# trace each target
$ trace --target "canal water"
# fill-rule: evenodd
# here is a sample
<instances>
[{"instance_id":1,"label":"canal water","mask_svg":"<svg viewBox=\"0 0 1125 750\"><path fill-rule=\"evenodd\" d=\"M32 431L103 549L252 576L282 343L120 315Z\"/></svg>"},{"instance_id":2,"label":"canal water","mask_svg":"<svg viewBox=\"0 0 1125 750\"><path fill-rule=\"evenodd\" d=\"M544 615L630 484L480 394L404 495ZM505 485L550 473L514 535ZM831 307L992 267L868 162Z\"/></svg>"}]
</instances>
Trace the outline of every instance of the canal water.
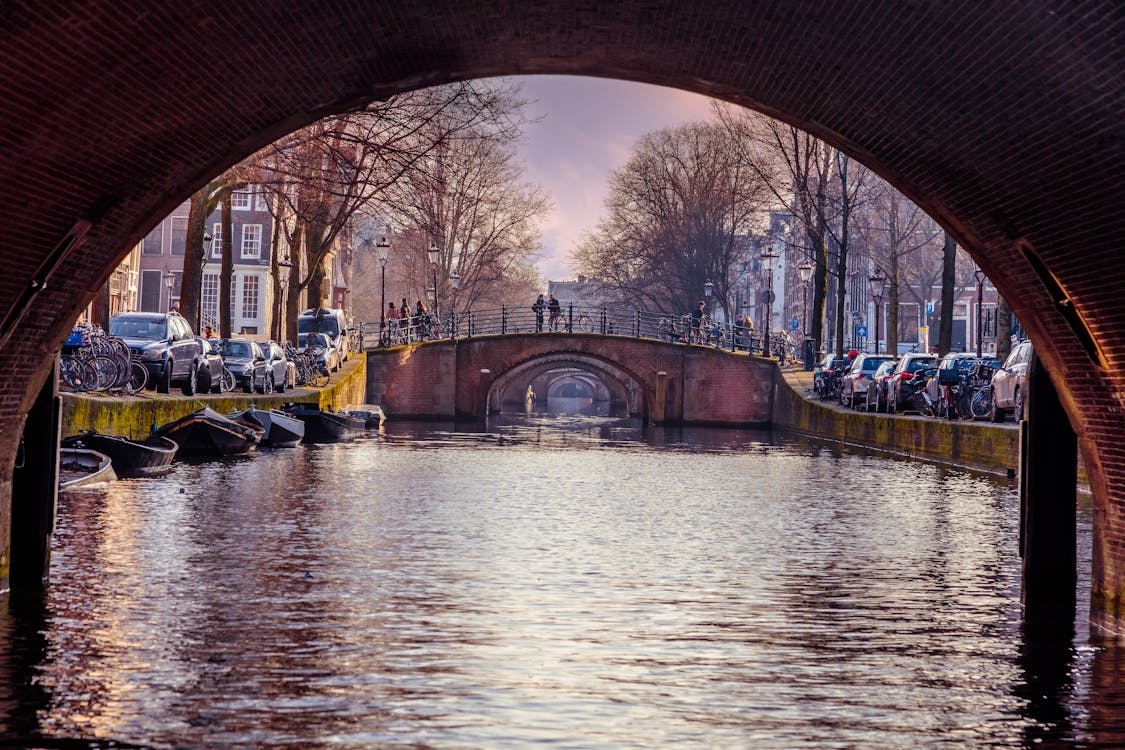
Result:
<instances>
[{"instance_id":1,"label":"canal water","mask_svg":"<svg viewBox=\"0 0 1125 750\"><path fill-rule=\"evenodd\" d=\"M357 443L261 452L248 458L178 465L166 480L126 480L61 499L47 601L6 601L0 625L0 736L40 739L43 747L487 748L545 746L573 748L1120 746L1124 740L1119 650L1089 639L1082 605L1077 629L1060 637L1025 633L1020 620L1016 493L1011 481L848 450L779 433L709 429L650 429L609 417L528 414L479 429L389 423L383 435ZM1088 591L1089 511L1081 513L1082 603Z\"/></svg>"}]
</instances>

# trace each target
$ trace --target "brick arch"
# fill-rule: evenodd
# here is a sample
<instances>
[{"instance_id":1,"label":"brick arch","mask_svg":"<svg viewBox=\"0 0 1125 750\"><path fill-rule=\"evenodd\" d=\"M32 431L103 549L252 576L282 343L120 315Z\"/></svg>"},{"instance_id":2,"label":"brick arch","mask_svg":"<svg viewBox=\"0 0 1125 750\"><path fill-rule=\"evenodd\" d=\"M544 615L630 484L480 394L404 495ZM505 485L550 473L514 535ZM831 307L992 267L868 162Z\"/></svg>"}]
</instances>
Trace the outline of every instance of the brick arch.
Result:
<instances>
[{"instance_id":1,"label":"brick arch","mask_svg":"<svg viewBox=\"0 0 1125 750\"><path fill-rule=\"evenodd\" d=\"M573 368L613 382L627 395L629 412L644 418L655 394L651 382L608 358L584 352L547 352L522 361L499 373L494 373L487 392L486 401L490 410L496 405L502 404L505 391L515 382L534 379L540 375L561 368ZM631 403L634 393L641 398L640 403Z\"/></svg>"},{"instance_id":2,"label":"brick arch","mask_svg":"<svg viewBox=\"0 0 1125 750\"><path fill-rule=\"evenodd\" d=\"M19 432L65 330L130 245L208 178L279 136L315 119L389 94L436 83L501 74L561 73L602 76L673 86L744 104L806 128L863 161L939 219L976 258L1016 310L1041 354L1077 432L1097 502L1095 599L1105 611L1125 613L1125 460L1118 448L1125 426L1125 311L1115 291L1125 286L1120 237L1125 236L1125 209L1118 194L1125 161L1120 115L1125 109L1124 14L1115 2L1045 11L1041 3L999 2L955 12L943 5L880 0L860 4L794 0L783 3L699 3L676 0L571 5L427 0L411 3L281 3L258 0L221 7L199 0L155 5L147 0L91 0L81 5L47 0L5 7L0 106L0 226L4 227L0 284L0 433L12 439ZM0 502L9 507L16 440L8 439L0 451ZM9 538L8 512L0 513L0 540ZM7 553L0 550L0 578L7 572Z\"/></svg>"}]
</instances>

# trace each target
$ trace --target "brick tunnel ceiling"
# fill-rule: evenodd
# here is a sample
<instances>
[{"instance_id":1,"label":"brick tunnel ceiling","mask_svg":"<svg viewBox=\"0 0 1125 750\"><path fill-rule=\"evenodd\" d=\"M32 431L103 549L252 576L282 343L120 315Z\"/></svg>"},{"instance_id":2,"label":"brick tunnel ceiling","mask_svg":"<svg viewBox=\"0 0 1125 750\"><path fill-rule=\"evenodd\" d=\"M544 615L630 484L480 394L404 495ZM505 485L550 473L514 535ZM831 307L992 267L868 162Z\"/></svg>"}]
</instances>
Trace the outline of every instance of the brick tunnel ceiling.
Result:
<instances>
[{"instance_id":1,"label":"brick tunnel ceiling","mask_svg":"<svg viewBox=\"0 0 1125 750\"><path fill-rule=\"evenodd\" d=\"M164 5L145 0L100 0L79 4L45 1L4 7L0 179L6 194L0 205L6 231L0 292L9 329L13 307L31 298L34 309L3 347L4 372L17 374L19 361L41 361L124 250L208 178L270 141L318 117L397 91L460 79L505 74L588 74L675 86L739 102L807 128L867 163L943 222L977 257L1039 341L1049 366L1079 371L1088 360L1074 329L1075 320L1092 328L1112 366L1123 344L1125 309L1107 289L1121 286L1120 239L1125 233L1120 187L1125 159L1121 128L1125 106L1124 12L1116 3L1089 4L1080 14L1025 0L963 5L960 15L946 4L875 0L861 4L794 0L783 3L622 2L594 4L525 3L253 2L220 5L194 0ZM89 232L71 253L59 245L79 221L89 221ZM1021 241L1042 261L1054 290L1017 249ZM35 385L16 374L4 392L25 396ZM1074 387L1092 391L1116 371L1090 375ZM49 282L37 297L36 277ZM1069 314L1052 295L1069 299Z\"/></svg>"}]
</instances>

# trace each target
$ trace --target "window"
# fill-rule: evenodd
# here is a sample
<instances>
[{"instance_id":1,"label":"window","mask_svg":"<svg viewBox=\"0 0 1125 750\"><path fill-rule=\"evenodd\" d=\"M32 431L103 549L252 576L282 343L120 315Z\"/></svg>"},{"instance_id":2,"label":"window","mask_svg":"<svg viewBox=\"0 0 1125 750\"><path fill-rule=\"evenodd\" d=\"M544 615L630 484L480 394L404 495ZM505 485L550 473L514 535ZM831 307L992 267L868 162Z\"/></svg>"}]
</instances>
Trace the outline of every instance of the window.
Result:
<instances>
[{"instance_id":1,"label":"window","mask_svg":"<svg viewBox=\"0 0 1125 750\"><path fill-rule=\"evenodd\" d=\"M219 282L219 275L214 273L204 273L201 286L201 315L203 324L215 326L219 318L218 300Z\"/></svg>"},{"instance_id":2,"label":"window","mask_svg":"<svg viewBox=\"0 0 1125 750\"><path fill-rule=\"evenodd\" d=\"M144 239L142 251L142 255L162 255L163 249L163 223L161 223L150 232Z\"/></svg>"},{"instance_id":3,"label":"window","mask_svg":"<svg viewBox=\"0 0 1125 750\"><path fill-rule=\"evenodd\" d=\"M256 319L258 315L259 287L259 277L255 275L246 275L243 280L243 287L241 317L245 319Z\"/></svg>"},{"instance_id":4,"label":"window","mask_svg":"<svg viewBox=\"0 0 1125 750\"><path fill-rule=\"evenodd\" d=\"M262 226L259 224L247 224L242 226L242 234L241 255L243 259L257 259L261 257L261 246Z\"/></svg>"},{"instance_id":5,"label":"window","mask_svg":"<svg viewBox=\"0 0 1125 750\"><path fill-rule=\"evenodd\" d=\"M160 307L162 280L162 270L142 270L140 284L140 312L160 312Z\"/></svg>"},{"instance_id":6,"label":"window","mask_svg":"<svg viewBox=\"0 0 1125 750\"><path fill-rule=\"evenodd\" d=\"M186 248L187 217L172 217L170 221L170 251L172 255L184 256Z\"/></svg>"},{"instance_id":7,"label":"window","mask_svg":"<svg viewBox=\"0 0 1125 750\"><path fill-rule=\"evenodd\" d=\"M268 211L267 200L267 195L265 189L259 187L255 192L254 207L256 211Z\"/></svg>"},{"instance_id":8,"label":"window","mask_svg":"<svg viewBox=\"0 0 1125 750\"><path fill-rule=\"evenodd\" d=\"M169 308L171 308L172 304L180 299L182 292L182 271L172 271L174 281L169 300Z\"/></svg>"},{"instance_id":9,"label":"window","mask_svg":"<svg viewBox=\"0 0 1125 750\"><path fill-rule=\"evenodd\" d=\"M214 223L212 231L211 252L212 259L221 259L222 255L222 223Z\"/></svg>"},{"instance_id":10,"label":"window","mask_svg":"<svg viewBox=\"0 0 1125 750\"><path fill-rule=\"evenodd\" d=\"M251 189L247 188L242 190L236 191L232 194L232 210L250 210L251 204Z\"/></svg>"}]
</instances>

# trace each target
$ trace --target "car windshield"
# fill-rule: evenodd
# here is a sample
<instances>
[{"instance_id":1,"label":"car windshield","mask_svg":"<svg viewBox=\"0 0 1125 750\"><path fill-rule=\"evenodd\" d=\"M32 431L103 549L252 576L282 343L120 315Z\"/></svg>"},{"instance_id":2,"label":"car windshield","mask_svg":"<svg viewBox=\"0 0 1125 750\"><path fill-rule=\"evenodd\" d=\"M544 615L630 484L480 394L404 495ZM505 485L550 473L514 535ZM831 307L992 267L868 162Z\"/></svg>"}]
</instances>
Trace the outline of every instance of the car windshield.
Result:
<instances>
[{"instance_id":1,"label":"car windshield","mask_svg":"<svg viewBox=\"0 0 1125 750\"><path fill-rule=\"evenodd\" d=\"M168 338L166 323L163 318L148 319L144 318L110 318L110 335L120 337L156 341Z\"/></svg>"},{"instance_id":2,"label":"car windshield","mask_svg":"<svg viewBox=\"0 0 1125 750\"><path fill-rule=\"evenodd\" d=\"M875 358L866 358L863 363L862 370L866 371L870 371L878 369L878 367L888 360Z\"/></svg>"},{"instance_id":3,"label":"car windshield","mask_svg":"<svg viewBox=\"0 0 1125 750\"><path fill-rule=\"evenodd\" d=\"M307 317L303 316L298 319L298 334L303 333L318 332L326 334L332 337L336 337L339 333L339 327L336 318L331 315L324 315L319 317L309 316Z\"/></svg>"},{"instance_id":4,"label":"car windshield","mask_svg":"<svg viewBox=\"0 0 1125 750\"><path fill-rule=\"evenodd\" d=\"M327 343L326 338L323 334L313 333L307 333L298 335L298 347L303 348L309 346L327 348Z\"/></svg>"},{"instance_id":5,"label":"car windshield","mask_svg":"<svg viewBox=\"0 0 1125 750\"><path fill-rule=\"evenodd\" d=\"M222 353L225 357L240 358L250 358L252 355L252 349L249 343L238 341L228 341L223 343L222 348Z\"/></svg>"},{"instance_id":6,"label":"car windshield","mask_svg":"<svg viewBox=\"0 0 1125 750\"><path fill-rule=\"evenodd\" d=\"M935 358L917 358L909 361L906 369L910 372L914 372L934 366Z\"/></svg>"}]
</instances>

